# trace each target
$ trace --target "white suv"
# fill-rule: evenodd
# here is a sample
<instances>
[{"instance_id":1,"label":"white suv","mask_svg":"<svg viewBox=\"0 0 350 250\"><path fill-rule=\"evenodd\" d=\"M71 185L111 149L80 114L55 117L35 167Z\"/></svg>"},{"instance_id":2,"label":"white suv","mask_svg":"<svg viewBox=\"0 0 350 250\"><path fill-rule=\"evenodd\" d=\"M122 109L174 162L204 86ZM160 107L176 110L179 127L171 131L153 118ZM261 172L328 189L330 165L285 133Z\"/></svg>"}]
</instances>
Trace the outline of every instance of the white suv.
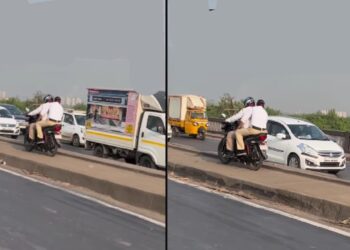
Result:
<instances>
[{"instance_id":1,"label":"white suv","mask_svg":"<svg viewBox=\"0 0 350 250\"><path fill-rule=\"evenodd\" d=\"M267 139L268 151L268 161L274 162L304 169L321 170L327 170L328 172L335 173L346 168L346 159L343 148L331 140L317 127L313 124L305 121L287 117L274 117L270 117L267 125L268 135Z\"/></svg>"},{"instance_id":2,"label":"white suv","mask_svg":"<svg viewBox=\"0 0 350 250\"><path fill-rule=\"evenodd\" d=\"M62 127L61 131L62 141L66 141L70 142L74 146L78 147L81 145L85 145L85 126L86 112L80 111L69 110L64 112L64 115L62 121Z\"/></svg>"},{"instance_id":3,"label":"white suv","mask_svg":"<svg viewBox=\"0 0 350 250\"><path fill-rule=\"evenodd\" d=\"M2 107L0 107L0 135L6 135L10 136L15 139L19 136L20 132L20 128L19 124L15 119L13 115L6 109Z\"/></svg>"}]
</instances>

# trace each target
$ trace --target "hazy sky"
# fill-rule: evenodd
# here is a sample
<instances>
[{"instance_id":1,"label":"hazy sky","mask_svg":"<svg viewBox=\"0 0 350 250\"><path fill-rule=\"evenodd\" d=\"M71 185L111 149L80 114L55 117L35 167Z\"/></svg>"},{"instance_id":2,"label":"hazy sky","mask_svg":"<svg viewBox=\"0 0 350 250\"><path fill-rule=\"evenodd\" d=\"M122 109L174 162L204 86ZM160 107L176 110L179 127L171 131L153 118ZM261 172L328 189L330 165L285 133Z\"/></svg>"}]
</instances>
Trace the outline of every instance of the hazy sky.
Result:
<instances>
[{"instance_id":1,"label":"hazy sky","mask_svg":"<svg viewBox=\"0 0 350 250\"><path fill-rule=\"evenodd\" d=\"M0 91L6 91L8 95L21 97L30 96L38 90L56 95L69 96L80 96L86 99L86 87L132 88L148 95L165 88L164 83L165 74L164 67L165 56L164 33L164 5L162 0L42 0L0 0L0 28L1 32L0 53Z\"/></svg>"},{"instance_id":2,"label":"hazy sky","mask_svg":"<svg viewBox=\"0 0 350 250\"><path fill-rule=\"evenodd\" d=\"M291 1L271 0L219 0L217 10L211 14L207 9L207 0L169 0L169 25L168 29L170 42L169 53L169 93L190 93L203 95L209 99L217 99L227 92L239 99L249 96L265 99L268 105L288 112L308 112L333 107L338 110L350 112L350 34L349 30L350 20L350 0L295 0Z\"/></svg>"}]
</instances>

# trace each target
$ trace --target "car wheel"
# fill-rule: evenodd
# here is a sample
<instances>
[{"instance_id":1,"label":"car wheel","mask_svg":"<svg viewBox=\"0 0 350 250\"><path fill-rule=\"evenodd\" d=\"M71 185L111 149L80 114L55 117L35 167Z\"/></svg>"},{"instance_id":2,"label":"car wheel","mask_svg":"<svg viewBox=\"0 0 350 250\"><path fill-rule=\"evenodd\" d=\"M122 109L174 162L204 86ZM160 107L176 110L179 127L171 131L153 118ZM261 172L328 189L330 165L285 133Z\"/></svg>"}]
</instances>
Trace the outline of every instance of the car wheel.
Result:
<instances>
[{"instance_id":1,"label":"car wheel","mask_svg":"<svg viewBox=\"0 0 350 250\"><path fill-rule=\"evenodd\" d=\"M291 154L288 159L288 166L296 168L300 168L300 158L295 154Z\"/></svg>"},{"instance_id":2,"label":"car wheel","mask_svg":"<svg viewBox=\"0 0 350 250\"><path fill-rule=\"evenodd\" d=\"M72 139L72 145L76 147L80 147L80 139L78 135L76 134L75 134Z\"/></svg>"}]
</instances>

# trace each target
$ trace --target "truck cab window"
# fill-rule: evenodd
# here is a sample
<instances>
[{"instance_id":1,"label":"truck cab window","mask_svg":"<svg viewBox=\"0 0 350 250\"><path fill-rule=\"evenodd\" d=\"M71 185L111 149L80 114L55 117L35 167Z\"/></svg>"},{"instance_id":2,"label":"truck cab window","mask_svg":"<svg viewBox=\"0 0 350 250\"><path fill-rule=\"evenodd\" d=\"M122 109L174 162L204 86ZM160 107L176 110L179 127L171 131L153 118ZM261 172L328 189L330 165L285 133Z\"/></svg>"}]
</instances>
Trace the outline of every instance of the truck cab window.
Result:
<instances>
[{"instance_id":1,"label":"truck cab window","mask_svg":"<svg viewBox=\"0 0 350 250\"><path fill-rule=\"evenodd\" d=\"M152 116L150 115L148 118L147 125L147 129L152 130L150 131L156 132L161 134L165 134L165 130L163 122L161 118L160 117Z\"/></svg>"}]
</instances>

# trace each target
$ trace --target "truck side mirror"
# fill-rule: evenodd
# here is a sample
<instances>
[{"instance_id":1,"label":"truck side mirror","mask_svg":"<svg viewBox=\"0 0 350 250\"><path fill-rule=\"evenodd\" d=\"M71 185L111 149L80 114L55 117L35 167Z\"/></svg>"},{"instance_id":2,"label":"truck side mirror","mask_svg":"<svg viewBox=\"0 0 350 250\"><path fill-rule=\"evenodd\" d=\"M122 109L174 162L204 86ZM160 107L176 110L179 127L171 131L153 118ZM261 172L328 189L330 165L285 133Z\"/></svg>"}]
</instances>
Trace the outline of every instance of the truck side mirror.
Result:
<instances>
[{"instance_id":1,"label":"truck side mirror","mask_svg":"<svg viewBox=\"0 0 350 250\"><path fill-rule=\"evenodd\" d=\"M157 129L158 133L163 134L165 134L164 127L162 126L158 126Z\"/></svg>"}]
</instances>

